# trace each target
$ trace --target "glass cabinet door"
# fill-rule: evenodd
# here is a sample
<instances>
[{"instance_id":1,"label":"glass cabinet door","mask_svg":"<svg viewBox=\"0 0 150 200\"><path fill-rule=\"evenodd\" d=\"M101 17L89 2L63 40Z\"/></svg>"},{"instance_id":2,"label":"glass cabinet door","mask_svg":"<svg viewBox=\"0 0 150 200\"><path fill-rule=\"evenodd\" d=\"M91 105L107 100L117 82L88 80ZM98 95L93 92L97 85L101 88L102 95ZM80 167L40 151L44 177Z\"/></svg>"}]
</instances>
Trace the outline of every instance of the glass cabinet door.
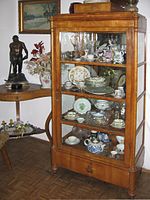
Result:
<instances>
[{"instance_id":1,"label":"glass cabinet door","mask_svg":"<svg viewBox=\"0 0 150 200\"><path fill-rule=\"evenodd\" d=\"M62 32L60 36L61 49L61 53L62 59L67 60L81 61L94 62L103 62L108 63L121 64L126 63L126 34L124 33L103 33L83 32Z\"/></svg>"},{"instance_id":2,"label":"glass cabinet door","mask_svg":"<svg viewBox=\"0 0 150 200\"><path fill-rule=\"evenodd\" d=\"M124 155L125 145L124 141L126 122L126 104L125 100L126 94L126 33L117 33L109 32L111 33L89 32L61 32L60 35L61 57L60 68L61 66L61 106L62 110L61 123L61 133L62 143L65 147L70 148L74 147L80 151L85 151L96 156L104 156L113 159L124 160Z\"/></svg>"}]
</instances>

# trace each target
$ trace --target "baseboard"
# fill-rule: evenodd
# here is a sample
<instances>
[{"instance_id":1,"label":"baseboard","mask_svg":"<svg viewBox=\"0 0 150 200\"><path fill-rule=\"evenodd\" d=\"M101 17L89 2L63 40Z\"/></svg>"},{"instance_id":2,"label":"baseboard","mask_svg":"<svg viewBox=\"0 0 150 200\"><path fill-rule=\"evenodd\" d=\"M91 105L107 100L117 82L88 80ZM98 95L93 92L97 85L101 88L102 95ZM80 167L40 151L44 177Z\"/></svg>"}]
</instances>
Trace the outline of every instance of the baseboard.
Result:
<instances>
[{"instance_id":1,"label":"baseboard","mask_svg":"<svg viewBox=\"0 0 150 200\"><path fill-rule=\"evenodd\" d=\"M150 170L148 169L142 168L142 172L150 173Z\"/></svg>"}]
</instances>

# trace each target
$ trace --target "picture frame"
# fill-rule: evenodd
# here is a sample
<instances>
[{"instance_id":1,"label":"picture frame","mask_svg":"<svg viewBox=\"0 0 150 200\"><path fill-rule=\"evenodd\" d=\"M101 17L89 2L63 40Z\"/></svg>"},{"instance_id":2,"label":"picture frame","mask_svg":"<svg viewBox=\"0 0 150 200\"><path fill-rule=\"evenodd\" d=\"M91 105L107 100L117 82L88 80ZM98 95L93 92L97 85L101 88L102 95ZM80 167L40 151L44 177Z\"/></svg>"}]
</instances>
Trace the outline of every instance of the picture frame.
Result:
<instances>
[{"instance_id":1,"label":"picture frame","mask_svg":"<svg viewBox=\"0 0 150 200\"><path fill-rule=\"evenodd\" d=\"M56 15L60 13L60 0L21 0L23 1L18 1L18 8L19 26L19 33L34 34L49 34L50 32L50 17Z\"/></svg>"}]
</instances>

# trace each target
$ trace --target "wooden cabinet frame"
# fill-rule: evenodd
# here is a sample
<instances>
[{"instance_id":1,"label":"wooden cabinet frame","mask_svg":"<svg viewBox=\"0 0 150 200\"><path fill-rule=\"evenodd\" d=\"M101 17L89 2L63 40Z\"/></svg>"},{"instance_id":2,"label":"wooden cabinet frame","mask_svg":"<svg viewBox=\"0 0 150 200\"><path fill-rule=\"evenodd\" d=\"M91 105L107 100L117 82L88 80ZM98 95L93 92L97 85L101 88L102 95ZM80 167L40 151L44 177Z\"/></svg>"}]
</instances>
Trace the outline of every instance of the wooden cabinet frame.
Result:
<instances>
[{"instance_id":1,"label":"wooden cabinet frame","mask_svg":"<svg viewBox=\"0 0 150 200\"><path fill-rule=\"evenodd\" d=\"M137 174L140 172L143 164L144 156L144 128L145 114L145 94L146 72L146 49L144 43L144 57L141 63L138 60L138 53L140 45L139 33L143 34L145 38L146 30L146 18L135 12L101 12L94 14L72 14L74 15L65 14L52 17L51 29L52 37L52 82L53 86L52 93L52 104L53 116L52 120L53 124L52 135L53 139L52 154L52 170L55 171L60 167L64 167L73 171L97 178L104 181L126 188L130 196L135 196L135 187ZM60 33L63 32L84 32L121 33L125 32L126 34L127 56L125 65L102 63L97 64L92 63L93 65L108 66L110 65L115 68L126 68L126 87L127 87L125 100L121 99L115 100L114 98L101 96L100 99L110 100L120 102L126 102L126 124L125 131L119 134L125 135L125 145L124 160L115 160L99 156L99 157L84 150L79 148L67 146L62 143L61 126L64 123L69 125L92 129L87 125L80 125L74 122L64 122L62 119L62 105L61 103L63 95L74 95L78 97L94 98L94 96L86 94L75 93L68 91L63 91L61 85L61 72L60 68L62 63L68 63L84 65L88 63L73 61L65 61L61 60L61 44ZM138 68L143 65L144 73L142 79L144 79L144 89L141 94L137 97L138 89L138 84L140 84L140 80L138 80ZM137 105L141 98L143 98L143 110L142 108L143 116L142 120L140 124L137 128L138 113L141 106ZM138 141L137 136L140 131L142 141ZM110 132L106 129L100 128L101 131ZM139 146L138 152L136 153L137 146ZM118 134L113 132L109 131L113 134Z\"/></svg>"}]
</instances>

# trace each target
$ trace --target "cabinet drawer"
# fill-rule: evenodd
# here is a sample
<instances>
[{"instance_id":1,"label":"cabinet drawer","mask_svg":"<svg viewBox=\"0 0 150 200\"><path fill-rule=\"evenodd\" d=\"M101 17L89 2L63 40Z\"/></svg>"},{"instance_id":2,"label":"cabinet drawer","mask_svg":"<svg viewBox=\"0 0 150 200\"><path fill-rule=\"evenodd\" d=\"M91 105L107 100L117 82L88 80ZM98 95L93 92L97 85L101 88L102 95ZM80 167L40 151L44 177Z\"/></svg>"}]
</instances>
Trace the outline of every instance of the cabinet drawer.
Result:
<instances>
[{"instance_id":1,"label":"cabinet drawer","mask_svg":"<svg viewBox=\"0 0 150 200\"><path fill-rule=\"evenodd\" d=\"M73 171L83 173L81 174L87 175L91 175L92 171L92 164L90 160L87 160L74 156L71 155L66 153L57 152L57 157L55 157L55 161L57 166L60 167L66 168Z\"/></svg>"},{"instance_id":2,"label":"cabinet drawer","mask_svg":"<svg viewBox=\"0 0 150 200\"><path fill-rule=\"evenodd\" d=\"M57 164L61 167L66 168L75 172L76 172L93 177L94 177L103 181L117 185L127 188L129 183L129 173L128 171L124 169L120 169L116 167L93 161L92 161L89 159L85 159L68 154L63 153L59 153L61 154L56 158L60 158L58 159L57 160Z\"/></svg>"},{"instance_id":3,"label":"cabinet drawer","mask_svg":"<svg viewBox=\"0 0 150 200\"><path fill-rule=\"evenodd\" d=\"M100 164L95 162L93 163L92 164L92 176L96 178L104 181L110 183L121 186L125 188L127 188L129 184L129 172L127 170L121 169L111 166L103 164Z\"/></svg>"}]
</instances>

